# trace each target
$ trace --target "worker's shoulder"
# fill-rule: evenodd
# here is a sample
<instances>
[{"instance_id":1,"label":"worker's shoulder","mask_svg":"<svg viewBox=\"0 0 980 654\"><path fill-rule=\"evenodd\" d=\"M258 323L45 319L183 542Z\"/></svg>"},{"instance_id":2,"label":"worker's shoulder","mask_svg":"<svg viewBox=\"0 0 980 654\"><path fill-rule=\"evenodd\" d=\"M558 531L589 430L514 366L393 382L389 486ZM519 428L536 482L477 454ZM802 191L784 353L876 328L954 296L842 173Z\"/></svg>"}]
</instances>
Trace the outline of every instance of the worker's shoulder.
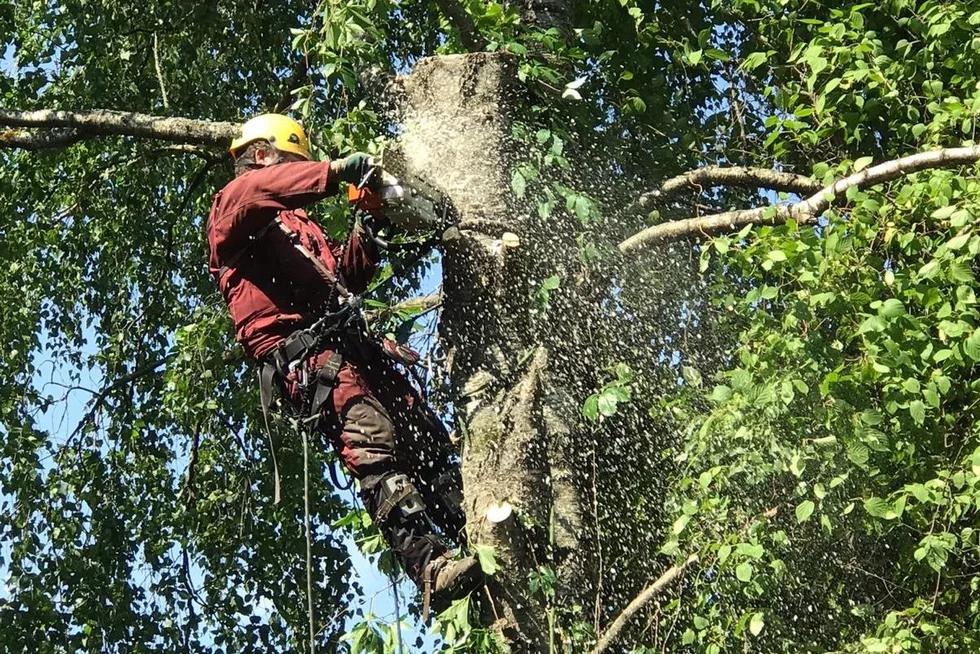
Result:
<instances>
[{"instance_id":1,"label":"worker's shoulder","mask_svg":"<svg viewBox=\"0 0 980 654\"><path fill-rule=\"evenodd\" d=\"M254 175L256 171L248 171L233 178L218 191L215 197L216 201L220 198L229 200L248 192L251 188L255 186L255 182L250 178Z\"/></svg>"},{"instance_id":2,"label":"worker's shoulder","mask_svg":"<svg viewBox=\"0 0 980 654\"><path fill-rule=\"evenodd\" d=\"M256 185L249 178L255 171L249 171L232 179L217 191L213 199L210 217L212 221L216 220L230 212L234 213L242 204L244 200L254 193Z\"/></svg>"}]
</instances>

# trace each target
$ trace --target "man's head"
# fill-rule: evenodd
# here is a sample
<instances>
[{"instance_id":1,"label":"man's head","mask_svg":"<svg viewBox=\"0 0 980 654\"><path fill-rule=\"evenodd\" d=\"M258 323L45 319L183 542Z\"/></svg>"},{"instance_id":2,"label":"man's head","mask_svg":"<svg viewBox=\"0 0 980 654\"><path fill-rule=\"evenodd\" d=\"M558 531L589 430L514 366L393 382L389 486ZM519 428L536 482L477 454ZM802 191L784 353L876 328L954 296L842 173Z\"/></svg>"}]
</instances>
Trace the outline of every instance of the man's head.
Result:
<instances>
[{"instance_id":1,"label":"man's head","mask_svg":"<svg viewBox=\"0 0 980 654\"><path fill-rule=\"evenodd\" d=\"M233 140L229 151L236 160L236 174L240 174L252 168L263 167L289 161L310 160L309 140L301 125L288 117L278 114L264 114L251 119L243 125L241 135Z\"/></svg>"}]
</instances>

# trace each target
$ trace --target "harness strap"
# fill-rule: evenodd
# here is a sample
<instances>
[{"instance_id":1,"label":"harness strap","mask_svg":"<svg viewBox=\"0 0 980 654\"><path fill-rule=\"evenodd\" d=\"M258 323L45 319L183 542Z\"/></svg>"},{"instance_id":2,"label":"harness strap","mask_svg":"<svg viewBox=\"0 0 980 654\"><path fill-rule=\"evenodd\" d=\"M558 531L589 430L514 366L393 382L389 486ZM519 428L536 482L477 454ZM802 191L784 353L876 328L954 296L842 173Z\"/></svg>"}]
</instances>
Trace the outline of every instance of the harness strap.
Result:
<instances>
[{"instance_id":1,"label":"harness strap","mask_svg":"<svg viewBox=\"0 0 980 654\"><path fill-rule=\"evenodd\" d=\"M311 417L317 415L320 409L330 396L333 390L338 374L343 364L343 356L335 350L327 359L323 365L317 372L316 378L317 384L313 396L309 412Z\"/></svg>"},{"instance_id":2,"label":"harness strap","mask_svg":"<svg viewBox=\"0 0 980 654\"><path fill-rule=\"evenodd\" d=\"M274 496L274 504L278 504L281 499L281 478L278 467L274 442L269 425L268 415L272 400L272 384L276 371L275 366L268 363L264 363L259 370L259 377L260 399L266 431L269 442L270 450L274 471L274 483L275 487Z\"/></svg>"},{"instance_id":3,"label":"harness strap","mask_svg":"<svg viewBox=\"0 0 980 654\"><path fill-rule=\"evenodd\" d=\"M219 272L219 282L229 272L231 271L233 266L247 253L256 242L263 238L273 225L275 221L266 225L261 229L239 250L222 266Z\"/></svg>"},{"instance_id":4,"label":"harness strap","mask_svg":"<svg viewBox=\"0 0 980 654\"><path fill-rule=\"evenodd\" d=\"M274 441L269 424L269 411L272 404L274 381L277 374L284 379L289 373L289 368L294 362L303 360L318 340L309 330L302 330L293 334L267 356L259 371L260 401L273 465L275 489L274 504L281 502L281 477L278 467ZM316 374L316 385L311 402L305 402L299 412L307 413L309 418L317 416L319 410L329 398L343 362L343 356L335 350ZM305 411L307 403L310 409ZM310 389L303 389L308 394Z\"/></svg>"},{"instance_id":5,"label":"harness strap","mask_svg":"<svg viewBox=\"0 0 980 654\"><path fill-rule=\"evenodd\" d=\"M282 232L292 244L296 250L300 252L305 258L309 260L314 267L327 282L335 286L339 294L343 298L347 298L352 295L346 288L337 274L332 271L300 241L299 235L288 227L282 221L278 216L273 222L278 225Z\"/></svg>"},{"instance_id":6,"label":"harness strap","mask_svg":"<svg viewBox=\"0 0 980 654\"><path fill-rule=\"evenodd\" d=\"M378 524L382 524L387 521L388 516L393 509L403 500L416 492L414 486L407 484L400 484L396 489L382 504L378 509L375 519Z\"/></svg>"},{"instance_id":7,"label":"harness strap","mask_svg":"<svg viewBox=\"0 0 980 654\"><path fill-rule=\"evenodd\" d=\"M302 243L297 233L284 224L279 216L277 217L261 229L239 250L222 266L219 272L219 282L225 275L233 270L233 266L253 247L256 242L263 238L272 227L277 226L290 242L314 267L324 279L335 287L342 298L348 298L352 295L347 289L338 275L332 271Z\"/></svg>"}]
</instances>

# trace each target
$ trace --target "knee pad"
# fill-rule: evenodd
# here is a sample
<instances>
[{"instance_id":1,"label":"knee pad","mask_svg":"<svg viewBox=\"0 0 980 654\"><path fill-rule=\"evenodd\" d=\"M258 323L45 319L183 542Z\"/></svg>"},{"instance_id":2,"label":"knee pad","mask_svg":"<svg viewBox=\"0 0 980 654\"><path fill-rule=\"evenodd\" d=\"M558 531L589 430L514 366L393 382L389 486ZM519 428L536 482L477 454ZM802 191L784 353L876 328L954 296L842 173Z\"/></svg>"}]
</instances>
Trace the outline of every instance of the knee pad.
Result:
<instances>
[{"instance_id":1,"label":"knee pad","mask_svg":"<svg viewBox=\"0 0 980 654\"><path fill-rule=\"evenodd\" d=\"M382 478L374 491L378 494L379 505L376 515L372 517L379 523L385 523L391 518L405 520L425 513L426 507L421 495L405 473L396 473Z\"/></svg>"}]
</instances>

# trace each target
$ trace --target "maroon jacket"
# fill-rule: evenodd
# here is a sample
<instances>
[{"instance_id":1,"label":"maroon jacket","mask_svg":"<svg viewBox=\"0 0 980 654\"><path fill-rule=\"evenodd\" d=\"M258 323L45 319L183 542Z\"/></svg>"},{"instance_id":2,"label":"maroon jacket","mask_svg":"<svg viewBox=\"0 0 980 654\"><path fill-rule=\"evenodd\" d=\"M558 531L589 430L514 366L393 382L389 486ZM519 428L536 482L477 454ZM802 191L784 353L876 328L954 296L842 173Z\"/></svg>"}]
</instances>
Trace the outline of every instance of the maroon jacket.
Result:
<instances>
[{"instance_id":1,"label":"maroon jacket","mask_svg":"<svg viewBox=\"0 0 980 654\"><path fill-rule=\"evenodd\" d=\"M356 294L363 291L376 271L379 258L374 243L354 229L345 245L329 239L301 208L338 191L337 181L331 177L328 162L290 162L250 171L231 181L215 196L208 223L209 267L225 299L236 328L236 338L250 356L260 359L294 330L307 326L324 312L337 309L337 296L333 284L291 244L287 235L277 227L269 229L257 240L256 235L277 217L328 269L336 274L349 291Z\"/></svg>"}]
</instances>

